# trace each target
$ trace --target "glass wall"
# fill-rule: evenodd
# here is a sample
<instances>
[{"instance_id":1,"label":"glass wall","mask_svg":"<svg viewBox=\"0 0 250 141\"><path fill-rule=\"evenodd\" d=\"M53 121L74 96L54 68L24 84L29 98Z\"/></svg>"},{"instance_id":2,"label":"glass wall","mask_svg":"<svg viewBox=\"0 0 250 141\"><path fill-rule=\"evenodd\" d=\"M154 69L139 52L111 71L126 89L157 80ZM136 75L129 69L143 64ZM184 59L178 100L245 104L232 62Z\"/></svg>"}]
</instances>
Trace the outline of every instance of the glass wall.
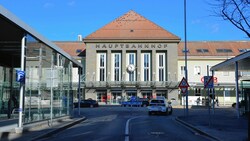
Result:
<instances>
[{"instance_id":1,"label":"glass wall","mask_svg":"<svg viewBox=\"0 0 250 141\"><path fill-rule=\"evenodd\" d=\"M9 67L0 66L0 119L13 118L14 118L14 114L15 110L19 105L19 87L19 83L15 82L16 76L15 70L13 73L13 69Z\"/></svg>"},{"instance_id":2,"label":"glass wall","mask_svg":"<svg viewBox=\"0 0 250 141\"><path fill-rule=\"evenodd\" d=\"M64 116L70 114L73 106L73 97L70 93L72 86L72 63L66 58L60 54L56 52L49 47L35 39L31 36L27 36L26 61L26 77L24 101L25 114L24 119L24 123L30 122L49 119Z\"/></svg>"}]
</instances>

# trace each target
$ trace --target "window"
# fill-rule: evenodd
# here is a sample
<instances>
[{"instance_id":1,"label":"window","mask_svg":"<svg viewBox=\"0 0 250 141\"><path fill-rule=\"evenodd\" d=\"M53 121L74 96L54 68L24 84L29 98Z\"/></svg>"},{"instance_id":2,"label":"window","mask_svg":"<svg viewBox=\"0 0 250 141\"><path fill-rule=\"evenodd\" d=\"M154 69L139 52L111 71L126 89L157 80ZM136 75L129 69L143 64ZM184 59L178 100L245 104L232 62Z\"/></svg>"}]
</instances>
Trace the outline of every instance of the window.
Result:
<instances>
[{"instance_id":1,"label":"window","mask_svg":"<svg viewBox=\"0 0 250 141\"><path fill-rule=\"evenodd\" d=\"M98 64L97 69L98 73L97 74L97 81L106 81L106 53L98 53L97 56L97 66Z\"/></svg>"},{"instance_id":2,"label":"window","mask_svg":"<svg viewBox=\"0 0 250 141\"><path fill-rule=\"evenodd\" d=\"M242 53L249 51L250 51L250 49L239 49L239 52Z\"/></svg>"},{"instance_id":3,"label":"window","mask_svg":"<svg viewBox=\"0 0 250 141\"><path fill-rule=\"evenodd\" d=\"M195 66L194 69L194 74L197 75L201 75L201 67L199 66Z\"/></svg>"},{"instance_id":4,"label":"window","mask_svg":"<svg viewBox=\"0 0 250 141\"><path fill-rule=\"evenodd\" d=\"M197 49L195 50L199 53L208 53L210 51L207 49Z\"/></svg>"},{"instance_id":5,"label":"window","mask_svg":"<svg viewBox=\"0 0 250 141\"><path fill-rule=\"evenodd\" d=\"M201 96L201 89L199 88L195 88L195 96Z\"/></svg>"},{"instance_id":6,"label":"window","mask_svg":"<svg viewBox=\"0 0 250 141\"><path fill-rule=\"evenodd\" d=\"M142 81L150 81L151 79L150 80L151 76L150 74L151 72L150 73L151 69L150 71L151 62L150 53L142 53Z\"/></svg>"},{"instance_id":7,"label":"window","mask_svg":"<svg viewBox=\"0 0 250 141\"><path fill-rule=\"evenodd\" d=\"M156 54L157 58L156 60L157 64L157 74L156 72L157 77L156 80L161 81L165 81L165 71L166 73L165 64L165 53L158 53Z\"/></svg>"},{"instance_id":8,"label":"window","mask_svg":"<svg viewBox=\"0 0 250 141\"><path fill-rule=\"evenodd\" d=\"M209 76L212 76L212 71L210 70L212 66L209 66L208 64Z\"/></svg>"},{"instance_id":9,"label":"window","mask_svg":"<svg viewBox=\"0 0 250 141\"><path fill-rule=\"evenodd\" d=\"M232 50L230 49L216 49L217 53L232 53Z\"/></svg>"},{"instance_id":10,"label":"window","mask_svg":"<svg viewBox=\"0 0 250 141\"><path fill-rule=\"evenodd\" d=\"M230 97L230 88L225 88L224 95L225 93L225 97Z\"/></svg>"},{"instance_id":11,"label":"window","mask_svg":"<svg viewBox=\"0 0 250 141\"><path fill-rule=\"evenodd\" d=\"M185 75L185 66L181 66L180 75Z\"/></svg>"},{"instance_id":12,"label":"window","mask_svg":"<svg viewBox=\"0 0 250 141\"><path fill-rule=\"evenodd\" d=\"M127 53L126 57L127 59L127 65L125 66L134 65L132 66L136 67L136 53ZM127 71L128 76L127 74L127 80L130 81L136 81L136 69L133 71Z\"/></svg>"},{"instance_id":13,"label":"window","mask_svg":"<svg viewBox=\"0 0 250 141\"><path fill-rule=\"evenodd\" d=\"M76 53L81 53L82 51L82 49L76 49Z\"/></svg>"},{"instance_id":14,"label":"window","mask_svg":"<svg viewBox=\"0 0 250 141\"><path fill-rule=\"evenodd\" d=\"M224 71L223 74L223 76L229 76L229 72L228 71Z\"/></svg>"},{"instance_id":15,"label":"window","mask_svg":"<svg viewBox=\"0 0 250 141\"><path fill-rule=\"evenodd\" d=\"M112 74L111 79L115 81L121 81L121 53L112 53Z\"/></svg>"}]
</instances>

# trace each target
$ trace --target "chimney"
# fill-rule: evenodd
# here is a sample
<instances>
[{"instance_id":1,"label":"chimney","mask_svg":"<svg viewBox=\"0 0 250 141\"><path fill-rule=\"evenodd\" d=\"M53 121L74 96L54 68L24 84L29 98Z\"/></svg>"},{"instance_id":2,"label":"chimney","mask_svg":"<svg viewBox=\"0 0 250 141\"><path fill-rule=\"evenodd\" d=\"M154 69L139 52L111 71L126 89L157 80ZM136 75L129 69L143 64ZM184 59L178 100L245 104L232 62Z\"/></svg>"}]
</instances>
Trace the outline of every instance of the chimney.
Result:
<instances>
[{"instance_id":1,"label":"chimney","mask_svg":"<svg viewBox=\"0 0 250 141\"><path fill-rule=\"evenodd\" d=\"M82 41L82 35L78 35L78 41Z\"/></svg>"}]
</instances>

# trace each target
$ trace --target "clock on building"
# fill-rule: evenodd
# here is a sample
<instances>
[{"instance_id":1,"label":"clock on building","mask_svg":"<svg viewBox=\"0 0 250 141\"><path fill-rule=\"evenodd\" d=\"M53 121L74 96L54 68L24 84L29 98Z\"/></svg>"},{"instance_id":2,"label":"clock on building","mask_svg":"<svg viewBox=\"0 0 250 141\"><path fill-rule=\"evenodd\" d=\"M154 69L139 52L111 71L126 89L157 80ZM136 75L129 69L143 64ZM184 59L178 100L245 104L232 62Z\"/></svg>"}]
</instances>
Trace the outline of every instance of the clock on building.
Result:
<instances>
[{"instance_id":1,"label":"clock on building","mask_svg":"<svg viewBox=\"0 0 250 141\"><path fill-rule=\"evenodd\" d=\"M130 72L133 72L135 70L135 66L132 64L131 64L127 66L127 70Z\"/></svg>"}]
</instances>

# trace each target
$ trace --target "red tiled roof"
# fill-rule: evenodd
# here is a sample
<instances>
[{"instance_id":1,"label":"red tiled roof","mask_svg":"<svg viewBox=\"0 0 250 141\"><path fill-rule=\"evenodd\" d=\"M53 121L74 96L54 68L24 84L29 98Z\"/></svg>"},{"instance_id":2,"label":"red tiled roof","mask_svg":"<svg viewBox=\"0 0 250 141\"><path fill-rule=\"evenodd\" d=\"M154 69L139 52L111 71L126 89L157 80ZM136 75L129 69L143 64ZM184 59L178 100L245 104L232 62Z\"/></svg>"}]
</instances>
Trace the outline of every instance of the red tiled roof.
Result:
<instances>
[{"instance_id":1,"label":"red tiled roof","mask_svg":"<svg viewBox=\"0 0 250 141\"><path fill-rule=\"evenodd\" d=\"M240 53L239 49L250 49L250 41L204 41L198 42L193 41L195 42L187 42L187 48L189 52L186 54L189 56L236 56L240 54L241 52ZM184 51L183 53L184 47L184 42L180 42L178 45L178 56L184 56ZM232 51L233 52L223 53L219 53L218 54L217 49L231 49ZM208 52L206 53L199 53L198 54L197 49L208 49Z\"/></svg>"},{"instance_id":2,"label":"red tiled roof","mask_svg":"<svg viewBox=\"0 0 250 141\"><path fill-rule=\"evenodd\" d=\"M55 43L55 44L66 52L73 57L78 57L79 54L85 50L85 45L84 43L79 41L71 42L62 42L58 41L53 43Z\"/></svg>"},{"instance_id":3,"label":"red tiled roof","mask_svg":"<svg viewBox=\"0 0 250 141\"><path fill-rule=\"evenodd\" d=\"M84 38L87 39L128 39L132 40L141 39L152 39L150 40L158 39L163 40L161 39L168 40L180 40L180 38L159 26L147 19L142 16L131 10L127 13L108 24L91 34Z\"/></svg>"}]
</instances>

